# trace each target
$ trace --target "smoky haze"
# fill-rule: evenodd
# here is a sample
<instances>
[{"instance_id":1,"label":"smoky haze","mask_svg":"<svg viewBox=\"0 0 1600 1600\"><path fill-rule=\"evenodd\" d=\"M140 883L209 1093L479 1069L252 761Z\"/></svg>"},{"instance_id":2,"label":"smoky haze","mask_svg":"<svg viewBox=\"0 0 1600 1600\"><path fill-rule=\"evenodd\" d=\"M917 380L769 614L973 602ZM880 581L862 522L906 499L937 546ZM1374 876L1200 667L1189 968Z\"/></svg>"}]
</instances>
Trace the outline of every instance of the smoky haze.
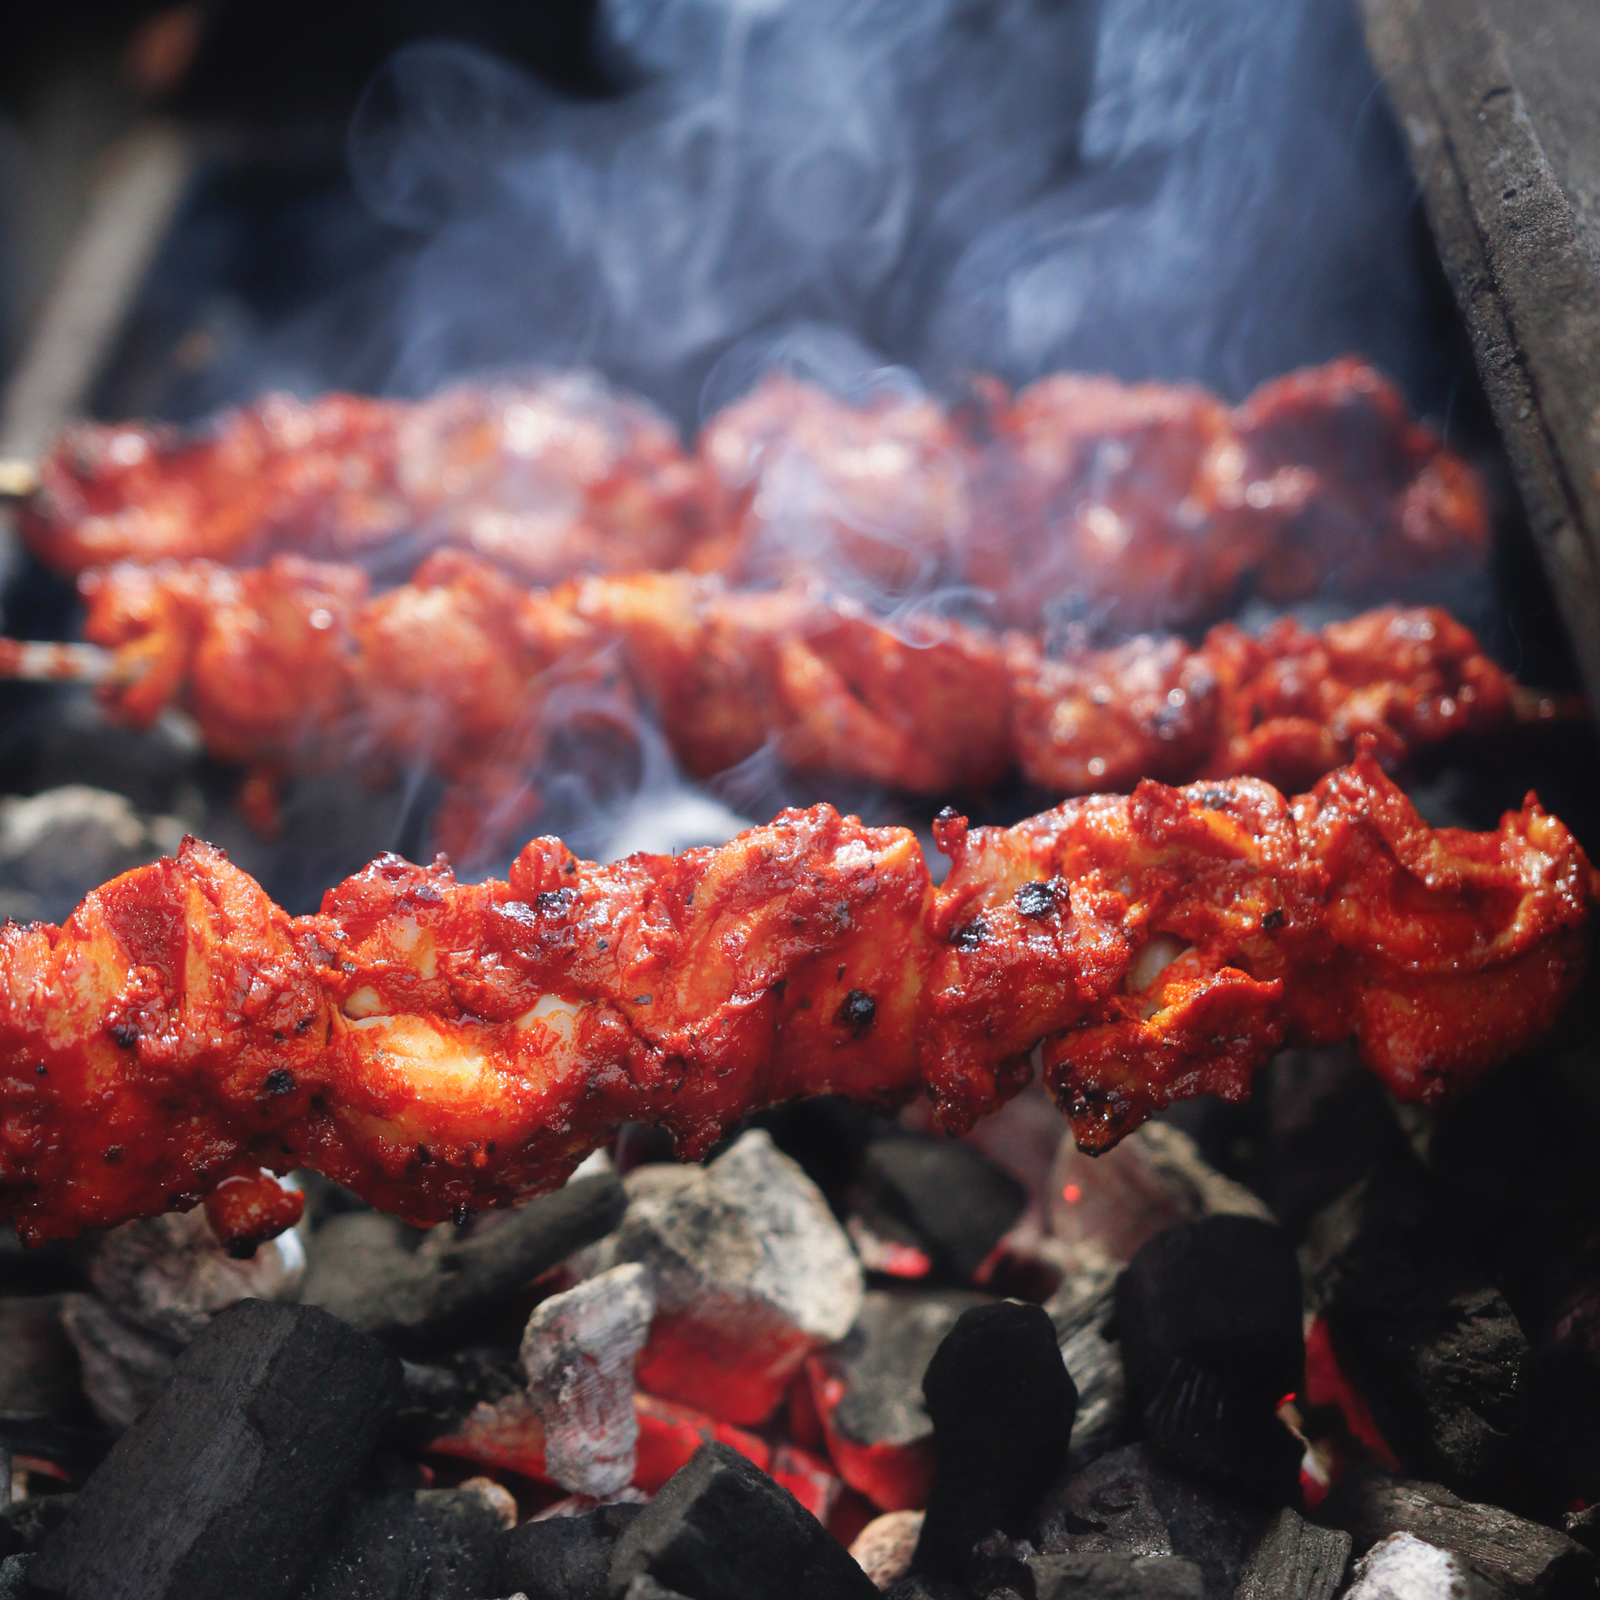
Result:
<instances>
[{"instance_id":1,"label":"smoky haze","mask_svg":"<svg viewBox=\"0 0 1600 1600\"><path fill-rule=\"evenodd\" d=\"M1439 400L1422 323L1411 179L1345 0L650 0L611 0L600 9L596 50L620 92L602 100L574 101L472 47L442 42L407 47L370 84L350 128L350 171L364 205L415 241L379 275L266 339L254 380L309 390L339 383L414 396L462 374L521 365L595 367L662 404L687 431L776 362L850 393L888 369L947 393L979 371L1017 383L1063 368L1203 381L1233 399L1273 372L1356 349L1393 374L1425 409Z\"/></svg>"}]
</instances>

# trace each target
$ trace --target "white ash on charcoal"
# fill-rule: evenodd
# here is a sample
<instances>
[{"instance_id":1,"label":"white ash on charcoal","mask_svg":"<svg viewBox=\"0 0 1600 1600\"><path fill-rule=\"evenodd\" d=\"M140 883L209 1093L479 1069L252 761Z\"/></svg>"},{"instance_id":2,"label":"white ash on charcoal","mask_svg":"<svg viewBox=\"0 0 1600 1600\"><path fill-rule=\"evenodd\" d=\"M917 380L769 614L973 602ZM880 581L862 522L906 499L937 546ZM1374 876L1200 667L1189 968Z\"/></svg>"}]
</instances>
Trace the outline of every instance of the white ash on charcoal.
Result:
<instances>
[{"instance_id":1,"label":"white ash on charcoal","mask_svg":"<svg viewBox=\"0 0 1600 1600\"><path fill-rule=\"evenodd\" d=\"M124 795L81 784L69 784L25 798L10 796L0 799L0 916L22 921L63 921L88 891L124 872L176 851L189 827L186 822L170 816L142 817Z\"/></svg>"},{"instance_id":2,"label":"white ash on charcoal","mask_svg":"<svg viewBox=\"0 0 1600 1600\"><path fill-rule=\"evenodd\" d=\"M399 1379L398 1363L382 1346L315 1308L248 1300L221 1313L179 1356L171 1383L88 1479L61 1524L47 1537L29 1573L30 1584L46 1596L92 1595L107 1600L294 1600L304 1585L347 1494L366 1462Z\"/></svg>"},{"instance_id":3,"label":"white ash on charcoal","mask_svg":"<svg viewBox=\"0 0 1600 1600\"><path fill-rule=\"evenodd\" d=\"M677 1590L670 1589L647 1574L639 1574L631 1580L622 1600L692 1600Z\"/></svg>"},{"instance_id":4,"label":"white ash on charcoal","mask_svg":"<svg viewBox=\"0 0 1600 1600\"><path fill-rule=\"evenodd\" d=\"M810 1389L831 1457L845 1482L885 1512L919 1508L926 1502L934 1471L934 1428L923 1396L923 1378L937 1350L965 1312L994 1301L973 1291L876 1291L867 1291L855 1323L844 1341L814 1355L806 1363Z\"/></svg>"},{"instance_id":5,"label":"white ash on charcoal","mask_svg":"<svg viewBox=\"0 0 1600 1600\"><path fill-rule=\"evenodd\" d=\"M849 1553L880 1591L891 1589L909 1572L924 1521L924 1512L916 1510L899 1510L882 1514L866 1525L849 1546Z\"/></svg>"},{"instance_id":6,"label":"white ash on charcoal","mask_svg":"<svg viewBox=\"0 0 1600 1600\"><path fill-rule=\"evenodd\" d=\"M128 1223L95 1238L81 1251L84 1268L96 1294L71 1294L63 1300L61 1322L81 1365L83 1391L98 1417L115 1428L126 1427L153 1400L170 1377L177 1352L202 1331L219 1311L247 1299L292 1300L301 1288L306 1258L299 1233L293 1229L256 1247L249 1257L235 1257L218 1240L202 1207L191 1210Z\"/></svg>"},{"instance_id":7,"label":"white ash on charcoal","mask_svg":"<svg viewBox=\"0 0 1600 1600\"><path fill-rule=\"evenodd\" d=\"M1077 1401L1048 1316L1037 1306L1005 1302L966 1310L934 1354L923 1380L924 1399L935 1430L936 1465L913 1567L917 1572L942 1581L960 1582L967 1578L976 1542L994 1531L1019 1539L1032 1530L1042 1497L1065 1465Z\"/></svg>"},{"instance_id":8,"label":"white ash on charcoal","mask_svg":"<svg viewBox=\"0 0 1600 1600\"><path fill-rule=\"evenodd\" d=\"M487 1213L461 1228L448 1223L419 1234L395 1219L367 1211L334 1216L313 1236L301 1300L322 1307L406 1354L424 1355L441 1350L479 1328L486 1315L502 1307L535 1278L609 1232L621 1221L627 1202L621 1185L613 1175L580 1179L514 1210Z\"/></svg>"},{"instance_id":9,"label":"white ash on charcoal","mask_svg":"<svg viewBox=\"0 0 1600 1600\"><path fill-rule=\"evenodd\" d=\"M1165 1231L1144 1244L1115 1284L1115 1324L1131 1405L1141 1414L1150 1443L1172 1462L1223 1484L1237 1486L1281 1504L1298 1499L1301 1443L1276 1415L1281 1398L1302 1388L1305 1368L1301 1280L1294 1249L1279 1225L1244 1216L1216 1216Z\"/></svg>"},{"instance_id":10,"label":"white ash on charcoal","mask_svg":"<svg viewBox=\"0 0 1600 1600\"><path fill-rule=\"evenodd\" d=\"M59 1323L75 1350L80 1367L82 1391L96 1415L109 1426L120 1430L130 1425L169 1382L181 1344L175 1339L152 1333L122 1318L95 1294L74 1294L63 1297Z\"/></svg>"},{"instance_id":11,"label":"white ash on charcoal","mask_svg":"<svg viewBox=\"0 0 1600 1600\"><path fill-rule=\"evenodd\" d=\"M531 1315L519 1351L531 1397L542 1421L547 1475L568 1490L600 1499L623 1488L634 1478L638 1424L633 1402L634 1362L648 1337L655 1306L646 1269L635 1262L613 1268L541 1303Z\"/></svg>"},{"instance_id":12,"label":"white ash on charcoal","mask_svg":"<svg viewBox=\"0 0 1600 1600\"><path fill-rule=\"evenodd\" d=\"M645 1266L657 1307L649 1341L638 1360L639 1382L651 1393L737 1424L759 1424L774 1414L806 1355L845 1336L862 1307L862 1267L821 1193L795 1162L778 1152L767 1132L751 1129L706 1167L644 1166L624 1179L629 1208L619 1227L583 1257L584 1270L593 1275L629 1261Z\"/></svg>"},{"instance_id":13,"label":"white ash on charcoal","mask_svg":"<svg viewBox=\"0 0 1600 1600\"><path fill-rule=\"evenodd\" d=\"M1339 1359L1359 1386L1382 1433L1406 1464L1463 1492L1493 1493L1505 1483L1528 1412L1524 1378L1529 1358L1528 1343L1508 1302L1489 1277L1451 1213L1414 1162L1386 1162L1313 1219L1301 1253L1310 1304L1326 1318Z\"/></svg>"},{"instance_id":14,"label":"white ash on charcoal","mask_svg":"<svg viewBox=\"0 0 1600 1600\"><path fill-rule=\"evenodd\" d=\"M530 1600L608 1600L608 1580L613 1553L618 1539L644 1509L641 1504L608 1504L577 1516L563 1516L526 1522L498 1536L495 1551L492 1591L497 1594L520 1592Z\"/></svg>"},{"instance_id":15,"label":"white ash on charcoal","mask_svg":"<svg viewBox=\"0 0 1600 1600\"><path fill-rule=\"evenodd\" d=\"M28 1593L27 1575L32 1563L32 1556L18 1555L0 1559L0 1600L26 1600Z\"/></svg>"},{"instance_id":16,"label":"white ash on charcoal","mask_svg":"<svg viewBox=\"0 0 1600 1600\"><path fill-rule=\"evenodd\" d=\"M878 1590L849 1554L795 1498L736 1451L720 1443L704 1446L634 1519L616 1542L608 1575L610 1600L622 1600L636 1576L645 1575L696 1600L876 1600Z\"/></svg>"},{"instance_id":17,"label":"white ash on charcoal","mask_svg":"<svg viewBox=\"0 0 1600 1600\"><path fill-rule=\"evenodd\" d=\"M452 1490L423 1490L378 1498L359 1498L348 1507L300 1594L299 1600L393 1600L397 1597L426 1596L428 1600L479 1600L493 1591L496 1541L503 1528L500 1510L476 1490L463 1487Z\"/></svg>"},{"instance_id":18,"label":"white ash on charcoal","mask_svg":"<svg viewBox=\"0 0 1600 1600\"><path fill-rule=\"evenodd\" d=\"M1346 1600L1504 1600L1509 1591L1485 1577L1457 1553L1430 1544L1412 1534L1400 1532L1382 1539L1357 1563L1354 1580L1346 1593Z\"/></svg>"},{"instance_id":19,"label":"white ash on charcoal","mask_svg":"<svg viewBox=\"0 0 1600 1600\"><path fill-rule=\"evenodd\" d=\"M1051 1180L1051 1221L1069 1276L1126 1264L1146 1241L1170 1227L1216 1215L1235 1215L1269 1219L1273 1215L1261 1197L1209 1165L1191 1136L1165 1122L1147 1122L1105 1154L1091 1157L1079 1151L1071 1137L1063 1139Z\"/></svg>"},{"instance_id":20,"label":"white ash on charcoal","mask_svg":"<svg viewBox=\"0 0 1600 1600\"><path fill-rule=\"evenodd\" d=\"M1406 1533L1460 1556L1484 1576L1521 1600L1570 1600L1593 1593L1597 1576L1596 1556L1567 1535L1496 1506L1466 1501L1439 1484L1401 1479L1374 1467L1351 1470L1317 1510L1318 1520L1349 1531L1358 1557L1392 1534Z\"/></svg>"},{"instance_id":21,"label":"white ash on charcoal","mask_svg":"<svg viewBox=\"0 0 1600 1600\"><path fill-rule=\"evenodd\" d=\"M862 1245L864 1263L892 1275L925 1277L929 1283L969 1284L1026 1209L1028 1197L1022 1185L971 1145L929 1135L905 1133L872 1141L865 1149L848 1197L850 1235ZM924 1272L896 1268L893 1252L897 1249L927 1262Z\"/></svg>"},{"instance_id":22,"label":"white ash on charcoal","mask_svg":"<svg viewBox=\"0 0 1600 1600\"><path fill-rule=\"evenodd\" d=\"M1064 1362L1078 1392L1078 1405L1065 1472L1070 1474L1129 1440L1134 1423L1126 1404L1126 1385L1121 1352L1110 1333L1115 1314L1114 1293L1117 1273L1110 1268L1081 1272L1065 1281L1044 1307L1054 1326Z\"/></svg>"}]
</instances>

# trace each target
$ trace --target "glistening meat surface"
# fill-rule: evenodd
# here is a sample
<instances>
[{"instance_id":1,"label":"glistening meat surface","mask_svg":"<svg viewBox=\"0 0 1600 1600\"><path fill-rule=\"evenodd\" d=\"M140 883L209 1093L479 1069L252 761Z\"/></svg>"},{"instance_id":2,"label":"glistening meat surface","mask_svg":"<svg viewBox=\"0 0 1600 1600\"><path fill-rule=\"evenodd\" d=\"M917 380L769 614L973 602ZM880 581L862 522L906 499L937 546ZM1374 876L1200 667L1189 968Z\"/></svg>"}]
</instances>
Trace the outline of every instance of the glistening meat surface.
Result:
<instances>
[{"instance_id":1,"label":"glistening meat surface","mask_svg":"<svg viewBox=\"0 0 1600 1600\"><path fill-rule=\"evenodd\" d=\"M891 1106L925 1089L946 1129L958 1131L1017 1091L1038 1062L1082 1145L1101 1150L1174 1098L1209 1091L1237 1100L1277 1048L1355 1038L1365 1059L1401 1097L1432 1102L1539 1036L1578 980L1594 873L1569 831L1530 800L1489 834L1429 830L1368 754L1294 801L1248 778L1078 800L1009 828L971 829L947 811L935 827L953 870L936 889L912 833L867 827L824 806L787 813L721 847L593 865L546 837L526 846L505 881L458 885L443 862L426 869L386 856L328 893L319 914L291 919L216 850L198 843L96 890L63 927L7 925L0 933L0 1207L33 1242L212 1199L221 1230L246 1238L279 1220L259 1170L315 1166L383 1209L426 1222L550 1189L622 1121L662 1123L687 1158L705 1153L725 1127L766 1104L826 1092Z\"/></svg>"},{"instance_id":2,"label":"glistening meat surface","mask_svg":"<svg viewBox=\"0 0 1600 1600\"><path fill-rule=\"evenodd\" d=\"M373 597L359 568L284 557L244 573L205 562L112 568L84 578L88 638L117 652L102 696L115 716L142 726L173 702L194 714L210 752L254 769L244 796L266 820L275 781L292 770L333 763L428 765L452 784L437 829L452 854L523 837L536 811L528 779L552 730L566 723L629 718L634 704L651 708L678 760L695 776L712 776L769 747L792 769L869 780L904 792L937 795L978 790L1012 767L1053 796L1123 789L1140 780L1252 774L1294 789L1349 759L1366 733L1389 766L1456 734L1490 735L1558 708L1518 689L1464 628L1439 609L1386 607L1312 633L1285 618L1254 639L1226 624L1194 650L1178 638L1141 636L1112 649L1048 654L1027 634L997 635L929 615L888 623L850 601L797 588L748 593L681 572L578 579L552 592L520 589L495 568L457 552L440 552L410 582Z\"/></svg>"}]
</instances>

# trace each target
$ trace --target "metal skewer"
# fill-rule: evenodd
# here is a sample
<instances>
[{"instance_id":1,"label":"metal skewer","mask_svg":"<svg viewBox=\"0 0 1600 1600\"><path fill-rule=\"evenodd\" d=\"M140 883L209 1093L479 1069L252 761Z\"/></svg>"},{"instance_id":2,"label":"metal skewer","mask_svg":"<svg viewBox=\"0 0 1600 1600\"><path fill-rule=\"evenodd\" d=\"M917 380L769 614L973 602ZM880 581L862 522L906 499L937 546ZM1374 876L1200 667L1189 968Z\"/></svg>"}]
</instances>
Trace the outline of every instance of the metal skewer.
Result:
<instances>
[{"instance_id":1,"label":"metal skewer","mask_svg":"<svg viewBox=\"0 0 1600 1600\"><path fill-rule=\"evenodd\" d=\"M118 672L116 653L94 645L79 642L39 641L0 638L0 679L45 682L69 682L100 684L121 680L125 675Z\"/></svg>"}]
</instances>

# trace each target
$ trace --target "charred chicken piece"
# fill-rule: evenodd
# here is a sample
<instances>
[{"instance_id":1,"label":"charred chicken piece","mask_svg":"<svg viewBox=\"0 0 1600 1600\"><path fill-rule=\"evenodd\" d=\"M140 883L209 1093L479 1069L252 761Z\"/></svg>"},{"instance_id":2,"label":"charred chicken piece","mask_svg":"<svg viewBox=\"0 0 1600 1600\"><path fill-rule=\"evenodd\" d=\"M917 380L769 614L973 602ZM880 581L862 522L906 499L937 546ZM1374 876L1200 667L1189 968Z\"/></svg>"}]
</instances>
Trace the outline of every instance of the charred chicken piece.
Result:
<instances>
[{"instance_id":1,"label":"charred chicken piece","mask_svg":"<svg viewBox=\"0 0 1600 1600\"><path fill-rule=\"evenodd\" d=\"M38 490L21 508L21 531L44 563L72 575L109 562L202 558L237 565L288 552L324 559L374 558L398 548L424 551L443 544L477 550L530 582L553 582L574 573L672 565L705 529L701 473L680 448L674 429L643 402L616 394L591 376L564 373L526 384L457 387L414 405L333 393L311 403L276 394L222 417L201 436L131 425L80 425L65 433L40 465Z\"/></svg>"},{"instance_id":2,"label":"charred chicken piece","mask_svg":"<svg viewBox=\"0 0 1600 1600\"><path fill-rule=\"evenodd\" d=\"M662 1122L687 1158L705 1153L726 1126L764 1105L821 1092L892 1105L925 1088L946 1128L959 1132L1042 1070L1084 1147L1101 1150L1174 1098L1204 1091L1242 1098L1254 1072L1281 1045L1355 1038L1364 1057L1401 1097L1432 1102L1532 1041L1576 984L1595 874L1566 829L1530 799L1493 833L1431 832L1368 754L1295 801L1252 779L1073 801L1014 827L972 829L948 811L935 826L953 869L937 889L908 830L869 828L826 807L788 812L718 848L593 865L546 837L525 847L505 881L458 885L442 860L427 869L387 856L327 893L319 914L291 919L219 852L197 841L92 893L65 924L0 928L0 1208L32 1242L190 1205L230 1185L212 1211L220 1227L261 1228L260 1171L315 1166L381 1208L427 1223L550 1189L622 1121Z\"/></svg>"}]
</instances>

